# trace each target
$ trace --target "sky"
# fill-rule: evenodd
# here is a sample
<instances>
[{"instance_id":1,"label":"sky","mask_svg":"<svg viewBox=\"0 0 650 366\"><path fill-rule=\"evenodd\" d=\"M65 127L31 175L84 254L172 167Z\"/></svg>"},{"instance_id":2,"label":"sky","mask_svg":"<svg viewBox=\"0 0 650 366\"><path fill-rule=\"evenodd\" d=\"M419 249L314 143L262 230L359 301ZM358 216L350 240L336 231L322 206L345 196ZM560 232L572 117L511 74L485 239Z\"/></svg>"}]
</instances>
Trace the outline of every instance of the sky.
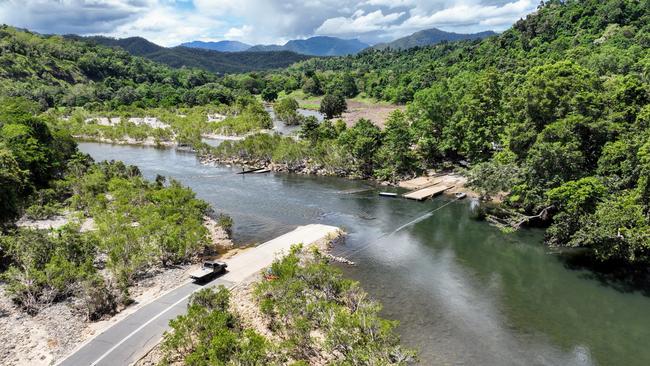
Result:
<instances>
[{"instance_id":1,"label":"sky","mask_svg":"<svg viewBox=\"0 0 650 366\"><path fill-rule=\"evenodd\" d=\"M502 31L508 28L515 22L536 9L539 1L529 0L362 0L358 1L330 0L0 0L0 22L46 34L106 35L119 38L140 36L163 46L174 46L187 41L200 40L205 41L236 40L251 44L282 44L291 39L302 39L316 35L327 35L350 39L355 38L371 44L393 40L417 31L434 27L447 31L470 33L487 30Z\"/></svg>"}]
</instances>

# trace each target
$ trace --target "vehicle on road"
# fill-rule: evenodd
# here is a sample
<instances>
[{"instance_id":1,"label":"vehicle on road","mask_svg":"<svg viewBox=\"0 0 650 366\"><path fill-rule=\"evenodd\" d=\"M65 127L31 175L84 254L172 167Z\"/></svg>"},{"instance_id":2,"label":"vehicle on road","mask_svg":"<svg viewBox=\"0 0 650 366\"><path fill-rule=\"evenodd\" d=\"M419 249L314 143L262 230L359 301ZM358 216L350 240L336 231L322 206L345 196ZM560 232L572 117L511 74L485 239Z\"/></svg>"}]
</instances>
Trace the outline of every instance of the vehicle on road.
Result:
<instances>
[{"instance_id":1,"label":"vehicle on road","mask_svg":"<svg viewBox=\"0 0 650 366\"><path fill-rule=\"evenodd\" d=\"M190 278L196 281L205 281L213 278L217 275L225 272L227 267L226 263L218 261L204 261L200 269L194 271L189 274Z\"/></svg>"}]
</instances>

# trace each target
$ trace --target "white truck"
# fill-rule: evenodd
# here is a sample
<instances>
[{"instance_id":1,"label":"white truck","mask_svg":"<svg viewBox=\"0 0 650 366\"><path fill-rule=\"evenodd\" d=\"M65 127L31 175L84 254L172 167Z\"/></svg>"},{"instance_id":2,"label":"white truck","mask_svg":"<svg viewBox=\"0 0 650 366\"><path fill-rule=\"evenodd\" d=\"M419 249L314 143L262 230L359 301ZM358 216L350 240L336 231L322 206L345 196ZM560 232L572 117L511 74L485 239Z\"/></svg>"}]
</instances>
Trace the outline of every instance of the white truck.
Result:
<instances>
[{"instance_id":1,"label":"white truck","mask_svg":"<svg viewBox=\"0 0 650 366\"><path fill-rule=\"evenodd\" d=\"M218 261L206 261L202 264L201 268L194 271L189 274L190 278L196 281L205 281L210 279L217 275L222 273L226 271L227 265L226 263Z\"/></svg>"}]
</instances>

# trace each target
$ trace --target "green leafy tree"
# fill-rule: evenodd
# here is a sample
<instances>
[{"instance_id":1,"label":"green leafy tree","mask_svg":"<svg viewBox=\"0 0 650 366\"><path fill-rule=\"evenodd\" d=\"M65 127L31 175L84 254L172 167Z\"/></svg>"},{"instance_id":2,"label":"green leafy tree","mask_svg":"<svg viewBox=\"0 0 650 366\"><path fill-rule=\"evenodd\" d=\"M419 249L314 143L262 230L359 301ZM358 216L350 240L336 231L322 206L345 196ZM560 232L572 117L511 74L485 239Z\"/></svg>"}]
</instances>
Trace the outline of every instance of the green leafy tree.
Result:
<instances>
[{"instance_id":1,"label":"green leafy tree","mask_svg":"<svg viewBox=\"0 0 650 366\"><path fill-rule=\"evenodd\" d=\"M370 121L365 119L361 119L352 127L347 129L339 136L338 141L352 156L354 166L358 172L365 176L370 176L374 170L376 161L375 156L381 145L382 137L380 129Z\"/></svg>"},{"instance_id":2,"label":"green leafy tree","mask_svg":"<svg viewBox=\"0 0 650 366\"><path fill-rule=\"evenodd\" d=\"M377 164L380 168L375 171L375 175L381 179L388 179L393 180L405 175L413 174L416 169L416 155L413 148L413 137L405 114L398 110L390 115L383 131L382 145L377 154Z\"/></svg>"},{"instance_id":3,"label":"green leafy tree","mask_svg":"<svg viewBox=\"0 0 650 366\"><path fill-rule=\"evenodd\" d=\"M319 123L315 116L309 116L304 119L301 125L299 134L301 138L309 140L315 143L320 138L319 129Z\"/></svg>"},{"instance_id":4,"label":"green leafy tree","mask_svg":"<svg viewBox=\"0 0 650 366\"><path fill-rule=\"evenodd\" d=\"M268 88L263 89L261 93L261 96L264 101L269 103L273 102L277 99L278 95L278 93L276 89L271 87L266 87Z\"/></svg>"},{"instance_id":5,"label":"green leafy tree","mask_svg":"<svg viewBox=\"0 0 650 366\"><path fill-rule=\"evenodd\" d=\"M331 119L335 117L341 116L343 112L347 111L347 104L344 97L339 94L326 94L321 101L320 107L319 109L320 113L324 114L327 119Z\"/></svg>"},{"instance_id":6,"label":"green leafy tree","mask_svg":"<svg viewBox=\"0 0 650 366\"><path fill-rule=\"evenodd\" d=\"M298 102L294 98L288 97L284 97L275 103L274 108L277 118L289 125L297 125L301 123L301 117L297 111L299 107Z\"/></svg>"}]
</instances>

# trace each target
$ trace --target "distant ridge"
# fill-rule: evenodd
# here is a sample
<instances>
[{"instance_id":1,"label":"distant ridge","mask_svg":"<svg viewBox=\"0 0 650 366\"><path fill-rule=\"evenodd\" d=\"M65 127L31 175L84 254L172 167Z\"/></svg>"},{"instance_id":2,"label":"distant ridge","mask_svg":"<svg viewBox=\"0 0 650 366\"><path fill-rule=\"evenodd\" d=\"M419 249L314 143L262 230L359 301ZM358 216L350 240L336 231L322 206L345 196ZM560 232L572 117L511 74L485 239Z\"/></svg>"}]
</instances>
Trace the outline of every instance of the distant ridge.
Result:
<instances>
[{"instance_id":1,"label":"distant ridge","mask_svg":"<svg viewBox=\"0 0 650 366\"><path fill-rule=\"evenodd\" d=\"M446 41L456 41L463 40L482 39L491 36L496 35L496 33L492 31L488 31L471 34L462 34L443 31L437 28L433 28L416 32L408 36L400 38L391 42L378 44L372 47L372 48L380 50L387 49L402 50L410 48L431 45Z\"/></svg>"},{"instance_id":2,"label":"distant ridge","mask_svg":"<svg viewBox=\"0 0 650 366\"><path fill-rule=\"evenodd\" d=\"M305 55L320 56L339 56L355 54L370 46L356 39L344 39L326 36L316 36L303 40L292 40L283 45L256 45L247 50L250 52L276 51L290 51Z\"/></svg>"},{"instance_id":3,"label":"distant ridge","mask_svg":"<svg viewBox=\"0 0 650 366\"><path fill-rule=\"evenodd\" d=\"M245 51L252 47L251 45L237 41L224 40L224 41L213 42L195 41L183 43L180 46L192 48L197 48L217 51L224 52L240 52Z\"/></svg>"},{"instance_id":4,"label":"distant ridge","mask_svg":"<svg viewBox=\"0 0 650 366\"><path fill-rule=\"evenodd\" d=\"M179 68L184 67L197 68L216 73L235 73L282 68L286 67L296 62L305 60L311 57L287 51L277 52L226 52L178 46L170 48L165 48L140 37L134 37L119 39L100 36L83 37L76 35L67 35L68 38L92 43L112 47L119 47L135 56L141 56L156 62L162 63L172 67Z\"/></svg>"}]
</instances>

